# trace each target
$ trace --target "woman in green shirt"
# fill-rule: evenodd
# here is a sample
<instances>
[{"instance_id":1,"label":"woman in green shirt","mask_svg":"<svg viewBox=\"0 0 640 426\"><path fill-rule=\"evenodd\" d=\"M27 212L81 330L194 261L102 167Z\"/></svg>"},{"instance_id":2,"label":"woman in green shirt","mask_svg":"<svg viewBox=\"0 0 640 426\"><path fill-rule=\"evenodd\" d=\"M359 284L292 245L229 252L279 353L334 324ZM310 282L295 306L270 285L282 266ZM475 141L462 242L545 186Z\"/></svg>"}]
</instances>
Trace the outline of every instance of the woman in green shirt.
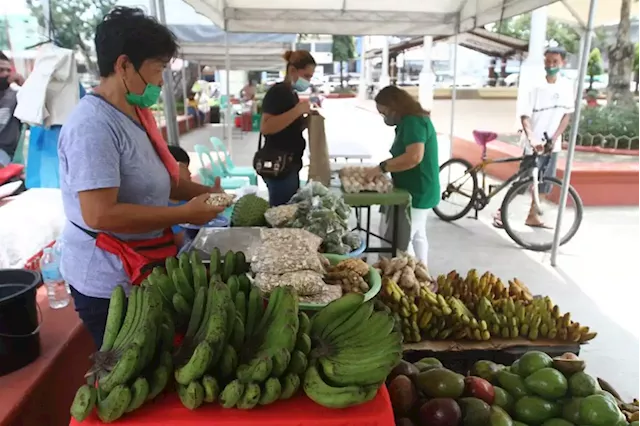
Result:
<instances>
[{"instance_id":1,"label":"woman in green shirt","mask_svg":"<svg viewBox=\"0 0 640 426\"><path fill-rule=\"evenodd\" d=\"M390 150L391 157L368 171L368 178L372 179L382 173L391 172L394 186L408 191L412 196L411 215L411 229L407 251L427 265L428 246L426 228L428 210L436 206L440 199L439 167L438 158L437 135L428 114L414 98L405 91L395 86L387 86L380 91L375 99L376 105L386 124L395 127L395 138Z\"/></svg>"}]
</instances>

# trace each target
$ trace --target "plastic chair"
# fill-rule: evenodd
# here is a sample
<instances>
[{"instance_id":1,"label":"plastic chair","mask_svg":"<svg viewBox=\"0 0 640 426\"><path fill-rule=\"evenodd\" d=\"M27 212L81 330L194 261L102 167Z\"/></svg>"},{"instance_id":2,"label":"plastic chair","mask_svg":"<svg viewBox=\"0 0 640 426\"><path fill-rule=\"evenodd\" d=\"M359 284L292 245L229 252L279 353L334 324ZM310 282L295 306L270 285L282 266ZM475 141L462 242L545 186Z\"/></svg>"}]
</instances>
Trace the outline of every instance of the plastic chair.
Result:
<instances>
[{"instance_id":1,"label":"plastic chair","mask_svg":"<svg viewBox=\"0 0 640 426\"><path fill-rule=\"evenodd\" d=\"M257 186L258 184L257 175L255 171L252 167L239 167L234 164L231 157L224 144L219 138L211 137L210 141L217 155L219 162L223 169L225 175L231 177L243 177L248 178L251 185ZM221 154L225 156L223 161Z\"/></svg>"},{"instance_id":2,"label":"plastic chair","mask_svg":"<svg viewBox=\"0 0 640 426\"><path fill-rule=\"evenodd\" d=\"M221 187L225 190L235 190L247 185L249 182L242 178L235 178L225 177L222 169L218 162L214 161L209 150L204 145L195 145L195 152L197 153L201 166L198 172L203 185L211 186L215 184L215 177L221 177ZM205 156L209 161L209 165L208 167L204 160Z\"/></svg>"},{"instance_id":3,"label":"plastic chair","mask_svg":"<svg viewBox=\"0 0 640 426\"><path fill-rule=\"evenodd\" d=\"M473 136L476 143L482 147L482 160L486 159L487 145L489 143L497 138L497 133L488 131L473 130Z\"/></svg>"}]
</instances>

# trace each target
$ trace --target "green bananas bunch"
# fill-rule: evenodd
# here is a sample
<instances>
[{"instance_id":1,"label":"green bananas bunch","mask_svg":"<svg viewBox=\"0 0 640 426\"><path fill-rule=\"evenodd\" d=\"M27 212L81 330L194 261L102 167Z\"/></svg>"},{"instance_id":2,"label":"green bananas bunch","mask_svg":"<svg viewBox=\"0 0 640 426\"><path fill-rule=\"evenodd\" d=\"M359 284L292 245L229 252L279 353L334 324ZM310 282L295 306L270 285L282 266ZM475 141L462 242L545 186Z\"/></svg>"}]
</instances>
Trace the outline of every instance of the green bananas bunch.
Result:
<instances>
[{"instance_id":1,"label":"green bananas bunch","mask_svg":"<svg viewBox=\"0 0 640 426\"><path fill-rule=\"evenodd\" d=\"M160 293L153 287L135 287L131 290L128 306L125 313L125 293L123 287L119 286L112 291L104 336L100 351L93 355L94 365L87 375L87 384L79 388L70 409L71 415L78 421L82 421L97 407L98 417L105 422L114 421L126 413L136 410L146 402L155 398L167 386L172 368L171 350L173 343L174 327L171 317L164 314L162 308L163 303Z\"/></svg>"},{"instance_id":2,"label":"green bananas bunch","mask_svg":"<svg viewBox=\"0 0 640 426\"><path fill-rule=\"evenodd\" d=\"M312 365L306 370L303 385L306 395L320 405L333 408L342 408L364 403L374 398L380 385L402 358L402 334L394 331L395 323L394 318L384 311L374 311L374 302L364 302L364 297L357 293L350 293L330 303L313 317L311 325L311 338L315 345L311 352Z\"/></svg>"}]
</instances>

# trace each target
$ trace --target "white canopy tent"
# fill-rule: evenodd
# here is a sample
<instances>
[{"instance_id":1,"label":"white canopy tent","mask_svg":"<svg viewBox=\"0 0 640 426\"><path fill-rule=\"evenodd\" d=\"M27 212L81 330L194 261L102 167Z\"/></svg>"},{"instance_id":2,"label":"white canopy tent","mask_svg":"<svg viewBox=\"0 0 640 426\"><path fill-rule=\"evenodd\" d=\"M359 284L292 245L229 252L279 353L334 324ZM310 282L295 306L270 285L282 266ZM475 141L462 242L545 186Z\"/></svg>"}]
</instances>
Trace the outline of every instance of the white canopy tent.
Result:
<instances>
[{"instance_id":1,"label":"white canopy tent","mask_svg":"<svg viewBox=\"0 0 640 426\"><path fill-rule=\"evenodd\" d=\"M572 24L578 24L584 31L588 19L590 2L589 0L562 0L549 6L548 11L549 17ZM593 26L596 27L613 24L617 23L620 19L621 0L608 0L605 2L599 2L596 6L594 13L594 19ZM631 17L637 17L639 9L638 2L631 1Z\"/></svg>"},{"instance_id":2,"label":"white canopy tent","mask_svg":"<svg viewBox=\"0 0 640 426\"><path fill-rule=\"evenodd\" d=\"M271 32L324 34L379 35L452 35L458 32L464 32L509 17L523 13L554 2L556 0L450 0L446 1L408 0L309 0L302 2L294 2L290 0L186 0L196 11L209 18L216 25L230 32Z\"/></svg>"}]
</instances>

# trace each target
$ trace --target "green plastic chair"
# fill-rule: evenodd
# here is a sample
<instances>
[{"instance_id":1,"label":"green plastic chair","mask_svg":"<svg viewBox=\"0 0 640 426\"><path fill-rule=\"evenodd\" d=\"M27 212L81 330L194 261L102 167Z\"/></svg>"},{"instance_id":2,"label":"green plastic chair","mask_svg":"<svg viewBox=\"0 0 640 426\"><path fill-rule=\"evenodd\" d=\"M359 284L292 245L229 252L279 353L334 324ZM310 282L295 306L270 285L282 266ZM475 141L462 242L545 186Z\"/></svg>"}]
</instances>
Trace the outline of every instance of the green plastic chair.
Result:
<instances>
[{"instance_id":1,"label":"green plastic chair","mask_svg":"<svg viewBox=\"0 0 640 426\"><path fill-rule=\"evenodd\" d=\"M250 184L256 186L258 185L257 174L252 167L239 167L234 164L231 157L224 144L219 138L211 137L210 141L217 155L219 162L223 169L225 176L234 177L244 177L249 179ZM223 161L221 155L225 156Z\"/></svg>"},{"instance_id":2,"label":"green plastic chair","mask_svg":"<svg viewBox=\"0 0 640 426\"><path fill-rule=\"evenodd\" d=\"M203 185L211 186L215 184L216 177L221 177L221 187L225 190L234 190L245 186L249 183L246 179L240 178L225 177L222 169L218 162L214 161L209 150L205 146L196 144L194 148L198 156L201 166L198 171L201 181ZM204 160L205 156L209 161L210 166L207 166Z\"/></svg>"}]
</instances>

